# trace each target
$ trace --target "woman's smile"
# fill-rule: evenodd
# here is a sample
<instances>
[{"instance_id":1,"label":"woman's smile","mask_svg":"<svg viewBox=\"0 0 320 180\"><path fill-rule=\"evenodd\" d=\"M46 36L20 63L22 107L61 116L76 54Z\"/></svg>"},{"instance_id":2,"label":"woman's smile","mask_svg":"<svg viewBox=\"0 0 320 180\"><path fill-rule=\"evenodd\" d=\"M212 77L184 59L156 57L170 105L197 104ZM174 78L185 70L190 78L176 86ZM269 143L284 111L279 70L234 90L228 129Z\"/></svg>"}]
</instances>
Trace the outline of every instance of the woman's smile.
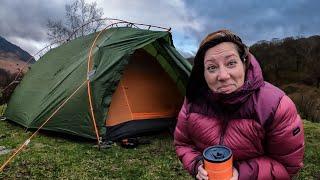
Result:
<instances>
[{"instance_id":1,"label":"woman's smile","mask_svg":"<svg viewBox=\"0 0 320 180\"><path fill-rule=\"evenodd\" d=\"M228 93L228 92L233 90L235 87L235 85L233 84L229 84L227 85L223 85L219 87L218 86L218 90L217 88L218 92L223 93Z\"/></svg>"}]
</instances>

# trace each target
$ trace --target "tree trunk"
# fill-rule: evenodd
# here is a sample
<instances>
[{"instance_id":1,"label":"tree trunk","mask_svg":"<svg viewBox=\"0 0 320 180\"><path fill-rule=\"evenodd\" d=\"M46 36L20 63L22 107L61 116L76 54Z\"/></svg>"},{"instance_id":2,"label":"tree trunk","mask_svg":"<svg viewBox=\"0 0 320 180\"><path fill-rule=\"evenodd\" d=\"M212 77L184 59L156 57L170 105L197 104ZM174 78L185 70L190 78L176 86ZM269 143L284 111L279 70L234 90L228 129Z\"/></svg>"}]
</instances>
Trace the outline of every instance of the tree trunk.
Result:
<instances>
[{"instance_id":1,"label":"tree trunk","mask_svg":"<svg viewBox=\"0 0 320 180\"><path fill-rule=\"evenodd\" d=\"M298 60L296 62L296 72L299 72L299 67L301 62L302 61Z\"/></svg>"}]
</instances>

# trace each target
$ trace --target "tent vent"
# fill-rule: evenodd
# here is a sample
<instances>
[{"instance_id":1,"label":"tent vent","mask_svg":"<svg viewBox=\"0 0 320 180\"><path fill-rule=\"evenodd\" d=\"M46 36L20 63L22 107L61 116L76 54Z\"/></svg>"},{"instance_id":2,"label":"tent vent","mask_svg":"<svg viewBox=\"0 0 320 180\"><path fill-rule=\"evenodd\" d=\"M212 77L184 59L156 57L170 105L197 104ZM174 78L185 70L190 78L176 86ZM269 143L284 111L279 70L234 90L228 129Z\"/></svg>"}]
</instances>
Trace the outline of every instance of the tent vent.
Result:
<instances>
[{"instance_id":1,"label":"tent vent","mask_svg":"<svg viewBox=\"0 0 320 180\"><path fill-rule=\"evenodd\" d=\"M93 70L88 72L87 76L87 80L92 80L94 73L95 75L96 70L95 69Z\"/></svg>"}]
</instances>

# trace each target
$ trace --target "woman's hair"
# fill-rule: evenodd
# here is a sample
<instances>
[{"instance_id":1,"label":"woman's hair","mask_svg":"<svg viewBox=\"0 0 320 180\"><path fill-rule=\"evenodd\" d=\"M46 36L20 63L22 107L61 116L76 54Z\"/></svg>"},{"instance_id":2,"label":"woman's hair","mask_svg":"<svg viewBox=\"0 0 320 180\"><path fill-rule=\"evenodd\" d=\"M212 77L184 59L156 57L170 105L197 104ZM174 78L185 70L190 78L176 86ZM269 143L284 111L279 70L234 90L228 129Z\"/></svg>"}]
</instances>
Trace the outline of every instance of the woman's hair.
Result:
<instances>
[{"instance_id":1,"label":"woman's hair","mask_svg":"<svg viewBox=\"0 0 320 180\"><path fill-rule=\"evenodd\" d=\"M199 48L196 55L194 59L194 64L189 80L186 90L186 96L188 100L193 103L196 103L197 100L201 101L205 100L208 92L209 92L209 88L205 80L204 75L204 57L207 50L221 43L226 42L231 42L235 44L241 60L247 67L249 63L248 60L249 50L247 47L237 35L232 32L228 30L220 30L209 34L204 38L200 44Z\"/></svg>"}]
</instances>

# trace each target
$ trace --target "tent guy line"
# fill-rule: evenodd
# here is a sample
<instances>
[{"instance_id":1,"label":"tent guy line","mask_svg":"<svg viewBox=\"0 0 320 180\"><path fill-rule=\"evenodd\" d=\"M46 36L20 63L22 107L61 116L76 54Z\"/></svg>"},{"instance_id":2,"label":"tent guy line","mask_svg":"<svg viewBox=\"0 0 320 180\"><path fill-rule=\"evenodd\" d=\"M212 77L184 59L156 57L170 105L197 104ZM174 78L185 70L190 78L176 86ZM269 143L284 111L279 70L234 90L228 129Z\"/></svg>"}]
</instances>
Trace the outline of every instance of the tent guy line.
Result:
<instances>
[{"instance_id":1,"label":"tent guy line","mask_svg":"<svg viewBox=\"0 0 320 180\"><path fill-rule=\"evenodd\" d=\"M88 80L85 80L68 98L57 108L37 130L16 150L14 152L5 162L1 167L0 170L1 173L3 170L10 161L25 147L29 144L31 140L45 124L47 124L49 121L71 98L72 97L86 84Z\"/></svg>"},{"instance_id":2,"label":"tent guy line","mask_svg":"<svg viewBox=\"0 0 320 180\"><path fill-rule=\"evenodd\" d=\"M32 67L15 90L9 102L5 114L8 120L15 122L29 129L36 129L35 133L21 145L1 167L1 171L23 148L27 146L32 138L37 134L40 129L60 133L64 133L97 140L99 145L102 139L110 141L118 141L124 138L132 137L167 129L172 126L181 104L187 80L191 70L191 65L175 49L170 31L152 31L148 26L144 29L129 27L115 27L107 26L104 30L66 42L60 46L52 49L41 57ZM78 77L87 77L84 82ZM87 83L87 89L81 88Z\"/></svg>"}]
</instances>

